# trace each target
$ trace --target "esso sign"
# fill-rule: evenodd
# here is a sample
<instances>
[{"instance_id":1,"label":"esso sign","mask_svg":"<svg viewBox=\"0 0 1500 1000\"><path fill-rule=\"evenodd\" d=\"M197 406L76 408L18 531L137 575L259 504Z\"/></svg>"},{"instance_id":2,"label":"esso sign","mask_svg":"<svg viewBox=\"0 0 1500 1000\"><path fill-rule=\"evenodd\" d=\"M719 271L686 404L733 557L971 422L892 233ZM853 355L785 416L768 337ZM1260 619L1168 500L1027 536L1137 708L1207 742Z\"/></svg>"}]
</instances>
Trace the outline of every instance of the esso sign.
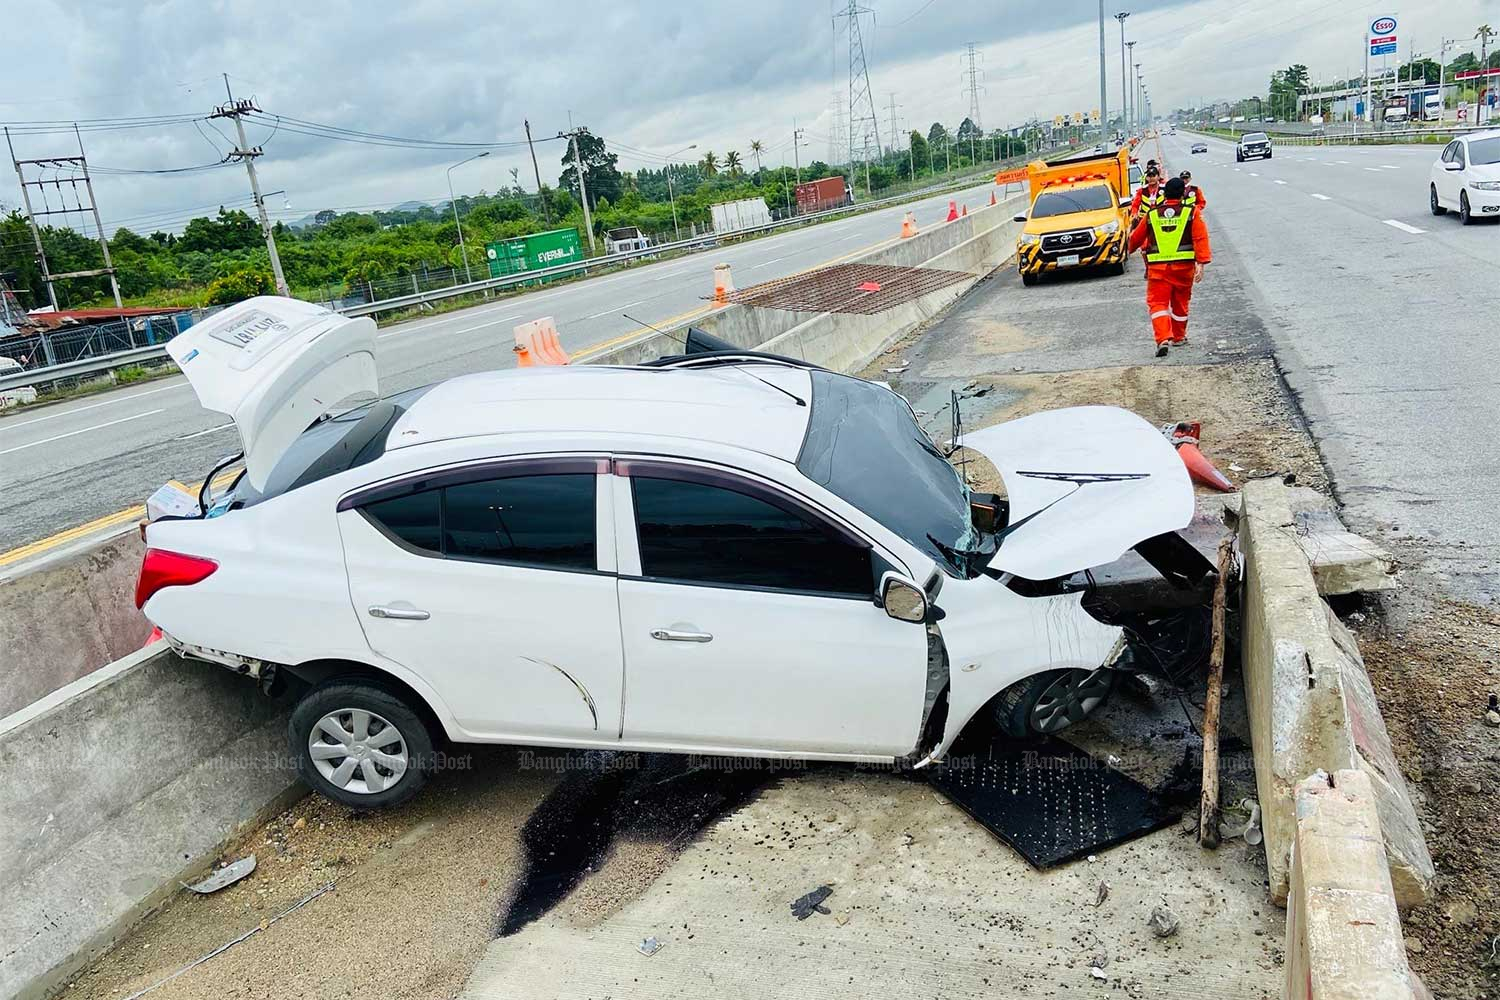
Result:
<instances>
[{"instance_id":1,"label":"esso sign","mask_svg":"<svg viewBox=\"0 0 1500 1000\"><path fill-rule=\"evenodd\" d=\"M1396 31L1398 22L1394 17L1381 17L1372 21L1370 25L1370 34L1377 36L1381 36L1393 34Z\"/></svg>"}]
</instances>

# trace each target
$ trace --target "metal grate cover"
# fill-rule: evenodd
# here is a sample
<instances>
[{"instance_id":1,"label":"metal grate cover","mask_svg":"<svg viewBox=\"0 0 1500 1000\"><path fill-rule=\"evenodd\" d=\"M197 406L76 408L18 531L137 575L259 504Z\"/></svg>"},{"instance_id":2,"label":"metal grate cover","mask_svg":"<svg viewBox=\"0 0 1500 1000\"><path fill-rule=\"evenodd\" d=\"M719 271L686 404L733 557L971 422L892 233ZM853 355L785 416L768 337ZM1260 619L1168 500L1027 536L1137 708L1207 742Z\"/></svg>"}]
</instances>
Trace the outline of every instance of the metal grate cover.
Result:
<instances>
[{"instance_id":1,"label":"metal grate cover","mask_svg":"<svg viewBox=\"0 0 1500 1000\"><path fill-rule=\"evenodd\" d=\"M968 272L937 269L851 263L833 265L800 274L765 282L729 293L726 301L756 307L798 312L873 314L910 301L930 292L973 278ZM879 290L862 290L860 285L878 284Z\"/></svg>"}]
</instances>

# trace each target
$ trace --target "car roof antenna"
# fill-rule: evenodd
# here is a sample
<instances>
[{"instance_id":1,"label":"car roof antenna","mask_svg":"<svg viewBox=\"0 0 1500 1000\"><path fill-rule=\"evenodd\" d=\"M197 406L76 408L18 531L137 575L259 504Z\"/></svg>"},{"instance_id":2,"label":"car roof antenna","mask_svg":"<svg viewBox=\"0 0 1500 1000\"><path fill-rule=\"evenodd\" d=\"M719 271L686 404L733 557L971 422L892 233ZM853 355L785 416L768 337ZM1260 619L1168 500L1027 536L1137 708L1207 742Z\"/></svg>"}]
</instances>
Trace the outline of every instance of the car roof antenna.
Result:
<instances>
[{"instance_id":1,"label":"car roof antenna","mask_svg":"<svg viewBox=\"0 0 1500 1000\"><path fill-rule=\"evenodd\" d=\"M799 406L806 407L806 401L784 388L755 374L747 369L736 365L730 366L771 388L789 397ZM622 312L622 317L639 324L664 335L673 336L670 332L661 329L651 324ZM687 338L682 338L685 347Z\"/></svg>"}]
</instances>

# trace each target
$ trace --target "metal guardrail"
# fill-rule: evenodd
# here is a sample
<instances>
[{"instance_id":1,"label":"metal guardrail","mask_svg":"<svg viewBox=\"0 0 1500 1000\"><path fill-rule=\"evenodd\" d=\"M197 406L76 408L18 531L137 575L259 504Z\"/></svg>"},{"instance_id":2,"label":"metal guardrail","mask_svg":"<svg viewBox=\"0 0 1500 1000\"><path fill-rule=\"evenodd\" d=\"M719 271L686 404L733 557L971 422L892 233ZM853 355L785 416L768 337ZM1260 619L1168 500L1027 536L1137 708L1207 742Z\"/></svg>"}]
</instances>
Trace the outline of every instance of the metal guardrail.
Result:
<instances>
[{"instance_id":1,"label":"metal guardrail","mask_svg":"<svg viewBox=\"0 0 1500 1000\"><path fill-rule=\"evenodd\" d=\"M725 241L818 222L835 217L909 202L917 198L968 186L993 173L989 171L946 184L940 184L882 199L853 203L838 208L782 219L758 226L721 233L713 233L629 252L598 257L536 270L527 271L344 307L336 311L349 316L364 316L420 306L450 298L506 288L539 280L583 274L593 269L617 266L635 259L652 257L680 250L689 251L708 248ZM130 363L164 357L166 347L158 345L13 373L0 376L0 391L26 386L46 385L67 379L103 373Z\"/></svg>"}]
</instances>

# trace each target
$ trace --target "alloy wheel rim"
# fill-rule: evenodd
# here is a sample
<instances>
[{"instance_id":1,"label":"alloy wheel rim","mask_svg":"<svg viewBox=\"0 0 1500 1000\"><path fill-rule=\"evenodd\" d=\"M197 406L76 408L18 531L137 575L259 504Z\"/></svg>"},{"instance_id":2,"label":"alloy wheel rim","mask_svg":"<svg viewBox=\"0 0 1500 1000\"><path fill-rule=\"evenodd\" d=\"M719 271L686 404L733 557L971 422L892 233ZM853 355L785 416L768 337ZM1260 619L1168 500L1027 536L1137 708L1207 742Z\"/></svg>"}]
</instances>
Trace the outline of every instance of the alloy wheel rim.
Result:
<instances>
[{"instance_id":1,"label":"alloy wheel rim","mask_svg":"<svg viewBox=\"0 0 1500 1000\"><path fill-rule=\"evenodd\" d=\"M1107 667L1091 671L1071 670L1048 686L1036 702L1031 712L1031 724L1034 731L1044 734L1056 733L1082 720L1097 708L1107 697L1112 687L1112 678Z\"/></svg>"},{"instance_id":2,"label":"alloy wheel rim","mask_svg":"<svg viewBox=\"0 0 1500 1000\"><path fill-rule=\"evenodd\" d=\"M405 739L397 728L382 716L364 709L343 708L325 714L313 728L308 738L308 751L312 763L325 780L340 790L356 794L370 795L390 789L402 779L409 765L409 753Z\"/></svg>"}]
</instances>

